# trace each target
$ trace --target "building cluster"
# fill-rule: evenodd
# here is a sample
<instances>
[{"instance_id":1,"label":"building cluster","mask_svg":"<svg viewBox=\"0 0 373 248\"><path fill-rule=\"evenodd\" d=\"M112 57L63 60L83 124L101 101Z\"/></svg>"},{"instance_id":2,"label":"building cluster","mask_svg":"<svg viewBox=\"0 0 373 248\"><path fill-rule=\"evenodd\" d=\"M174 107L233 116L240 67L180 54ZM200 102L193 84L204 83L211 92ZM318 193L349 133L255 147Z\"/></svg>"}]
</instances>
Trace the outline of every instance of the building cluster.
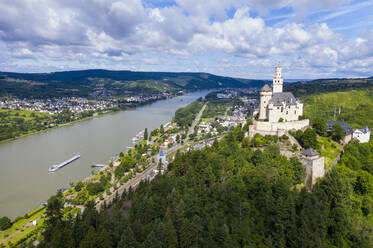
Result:
<instances>
[{"instance_id":1,"label":"building cluster","mask_svg":"<svg viewBox=\"0 0 373 248\"><path fill-rule=\"evenodd\" d=\"M227 88L217 93L217 98L220 99L230 99L237 98L242 95L256 94L258 91L258 89L256 88Z\"/></svg>"},{"instance_id":2,"label":"building cluster","mask_svg":"<svg viewBox=\"0 0 373 248\"><path fill-rule=\"evenodd\" d=\"M123 101L119 101L113 98L108 98L104 100L90 100L86 98L78 97L66 97L62 98L42 99L16 99L0 100L0 108L4 108L18 110L28 110L41 112L51 114L57 114L67 110L73 113L80 113L86 111L99 111L108 110L117 107L121 104L123 104ZM163 92L164 93L144 94L140 94L132 96L125 98L125 105L132 105L138 103L144 103L149 101L153 101L173 97L177 94L175 93ZM99 91L102 93L95 95L98 96L111 96L108 92Z\"/></svg>"},{"instance_id":3,"label":"building cluster","mask_svg":"<svg viewBox=\"0 0 373 248\"><path fill-rule=\"evenodd\" d=\"M222 125L220 126L228 128L231 127L236 127L239 125L244 125L246 122L247 113L250 106L246 105L242 106L234 106L233 115L231 116L226 116L219 118L217 118L208 122L201 122L198 127L197 133L200 134L205 134L210 133L213 135L217 135L218 131L216 127L218 125Z\"/></svg>"},{"instance_id":4,"label":"building cluster","mask_svg":"<svg viewBox=\"0 0 373 248\"><path fill-rule=\"evenodd\" d=\"M173 97L177 94L169 92L162 92L162 93L144 94L140 94L131 96L127 98L126 99L127 102L132 103L132 102L137 103L141 103L149 101L158 100Z\"/></svg>"},{"instance_id":5,"label":"building cluster","mask_svg":"<svg viewBox=\"0 0 373 248\"><path fill-rule=\"evenodd\" d=\"M357 129L354 130L354 129L345 123L341 121L329 121L327 124L327 131L330 132L331 132L332 128L333 125L337 124L341 126L343 128L345 136L343 140L344 143L346 144L352 140L352 139L356 139L357 140L361 143L365 143L369 142L371 133L369 128L368 127Z\"/></svg>"},{"instance_id":6,"label":"building cluster","mask_svg":"<svg viewBox=\"0 0 373 248\"><path fill-rule=\"evenodd\" d=\"M89 100L85 98L69 97L65 98L43 99L22 99L0 100L0 108L5 108L17 110L24 110L37 111L50 114L57 114L67 110L73 113L78 113L86 111L97 111L109 109L119 106L118 105L115 99L103 100Z\"/></svg>"}]
</instances>

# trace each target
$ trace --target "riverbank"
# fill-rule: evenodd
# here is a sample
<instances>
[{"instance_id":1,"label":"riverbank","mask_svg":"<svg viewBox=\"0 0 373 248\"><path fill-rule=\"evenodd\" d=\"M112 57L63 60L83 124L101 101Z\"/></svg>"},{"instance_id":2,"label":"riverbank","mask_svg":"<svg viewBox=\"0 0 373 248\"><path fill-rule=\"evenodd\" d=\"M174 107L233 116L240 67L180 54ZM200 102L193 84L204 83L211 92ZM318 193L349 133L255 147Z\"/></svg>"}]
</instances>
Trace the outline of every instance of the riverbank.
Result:
<instances>
[{"instance_id":1,"label":"riverbank","mask_svg":"<svg viewBox=\"0 0 373 248\"><path fill-rule=\"evenodd\" d=\"M199 91L145 105L140 107L133 108L129 111L120 111L108 114L99 115L100 118L91 118L87 121L77 120L75 124L69 123L65 124L64 128L53 128L42 134L31 135L15 142L0 145L0 215L9 217L13 219L46 201L50 195L54 194L58 188L66 188L70 182L80 181L89 176L92 170L90 164L103 164L113 157L113 152L125 151L128 146L133 146L132 139L140 131L145 129L152 130L169 121L173 118L175 111L179 108L185 106L208 93L208 91ZM77 153L81 154L81 158L65 168L53 174L48 172L48 168L52 165L65 160Z\"/></svg>"},{"instance_id":2,"label":"riverbank","mask_svg":"<svg viewBox=\"0 0 373 248\"><path fill-rule=\"evenodd\" d=\"M141 142L142 145L138 144L138 146L133 148L129 156L142 155L141 159L136 164L137 167L127 173L131 174L130 178L126 172L121 178L117 178L116 171L122 160L122 159L118 158L114 161L104 162L105 166L94 173L79 180L84 183L83 190L88 190L89 192L92 188L89 189L88 184L92 186L98 183L102 183L103 178L108 178L109 174L111 179L104 179L104 181L109 180L110 182L109 186L104 190L102 195L96 193L93 195L86 193L90 197L86 200L93 200L99 205L100 205L114 198L117 193L120 195L123 191L124 188L128 189L128 187L135 186L142 180L152 176L153 172L157 165L156 163L158 154L156 151L154 154L152 150L151 154L149 147L142 147L144 142ZM71 183L69 188L64 191L63 195L65 207L63 212L64 216L68 216L70 212L73 216L76 210L83 209L86 204L75 202L80 200L81 189L75 191L75 187ZM25 236L29 241L33 237L37 237L40 233L40 228L39 223L43 224L44 217L38 218L38 225L34 227L29 226L22 232L16 231L9 235L4 243L11 241L12 243L22 241ZM127 151L120 148L115 150L124 152L123 156L127 156ZM174 148L176 149L190 145L186 143L180 147L177 144ZM166 138L170 135L174 134L173 130L169 129ZM180 103L186 100L185 99L183 99L170 101ZM75 165L62 169L62 173L71 168ZM164 125L164 123L169 122L170 119L164 120L166 121L159 123ZM106 199L103 201L96 202L100 199ZM159 137L155 135L154 139L158 139ZM76 209L70 207L75 205ZM177 150L171 149L174 153ZM146 109L150 110L148 106ZM145 152L147 155L144 157ZM165 109L162 106L161 109ZM188 102L191 101L189 98ZM153 145L148 144L152 147ZM166 151L165 155L168 154Z\"/></svg>"},{"instance_id":3,"label":"riverbank","mask_svg":"<svg viewBox=\"0 0 373 248\"><path fill-rule=\"evenodd\" d=\"M142 103L135 104L134 106L127 106L125 107L112 110L108 110L104 112L97 112L92 115L94 116L91 116L83 118L69 122L61 124L38 131L34 131L29 133L23 134L19 136L8 139L0 140L0 144L6 143L9 142L23 138L37 134L45 133L54 129L68 126L81 122L83 122L89 120L109 114L111 114L123 111L131 110L150 104L154 103L158 101L169 99L176 97L181 95L176 95L173 97L167 98L163 98L156 100L152 100Z\"/></svg>"}]
</instances>

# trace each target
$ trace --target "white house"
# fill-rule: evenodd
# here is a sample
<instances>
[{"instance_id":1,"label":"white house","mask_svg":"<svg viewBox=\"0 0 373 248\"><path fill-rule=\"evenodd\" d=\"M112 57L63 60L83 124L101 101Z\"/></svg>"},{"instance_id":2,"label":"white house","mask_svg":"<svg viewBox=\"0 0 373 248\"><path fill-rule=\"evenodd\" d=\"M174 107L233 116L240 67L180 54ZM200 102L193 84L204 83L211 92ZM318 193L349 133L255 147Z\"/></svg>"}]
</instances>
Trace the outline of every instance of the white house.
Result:
<instances>
[{"instance_id":1,"label":"white house","mask_svg":"<svg viewBox=\"0 0 373 248\"><path fill-rule=\"evenodd\" d=\"M370 129L368 127L364 127L366 128L358 129L354 130L352 136L353 140L354 138L356 139L361 143L365 143L369 142L370 138Z\"/></svg>"}]
</instances>

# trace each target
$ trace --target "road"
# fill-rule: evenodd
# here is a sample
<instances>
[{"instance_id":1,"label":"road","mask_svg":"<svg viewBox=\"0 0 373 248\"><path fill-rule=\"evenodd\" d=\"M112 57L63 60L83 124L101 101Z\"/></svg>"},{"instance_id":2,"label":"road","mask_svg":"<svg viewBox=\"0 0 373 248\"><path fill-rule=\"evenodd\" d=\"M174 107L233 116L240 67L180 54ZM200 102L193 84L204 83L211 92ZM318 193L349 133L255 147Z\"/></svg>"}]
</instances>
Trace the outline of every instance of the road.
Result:
<instances>
[{"instance_id":1,"label":"road","mask_svg":"<svg viewBox=\"0 0 373 248\"><path fill-rule=\"evenodd\" d=\"M197 115L195 119L192 124L187 133L187 137L193 133L194 133L194 129L195 127L198 123L207 105L207 103L205 103Z\"/></svg>"},{"instance_id":2,"label":"road","mask_svg":"<svg viewBox=\"0 0 373 248\"><path fill-rule=\"evenodd\" d=\"M100 210L105 201L107 205L111 203L115 197L117 191L119 197L123 194L124 190L128 190L130 187L135 188L138 184L140 182L143 180L146 180L147 178L154 169L157 168L157 164L153 164L148 167L142 172L134 178L132 179L128 182L119 187L118 190L111 195L105 199L97 203L96 206L97 210Z\"/></svg>"},{"instance_id":3,"label":"road","mask_svg":"<svg viewBox=\"0 0 373 248\"><path fill-rule=\"evenodd\" d=\"M128 190L130 187L135 188L142 180L153 179L150 176L153 170L157 168L157 164L150 164L146 169L128 182L124 184L115 192L111 195L106 198L106 199L99 201L96 205L97 210L100 210L105 201L106 205L107 205L111 203L114 199L117 192L119 197L123 194L124 190ZM187 137L194 132L194 128L198 123L207 105L207 103L205 103L197 115L190 128ZM190 144L190 142L189 142L182 145L181 144L177 144L174 146L170 148L165 151L165 156L169 155L177 150L182 148ZM156 158L156 156L153 157Z\"/></svg>"},{"instance_id":4,"label":"road","mask_svg":"<svg viewBox=\"0 0 373 248\"><path fill-rule=\"evenodd\" d=\"M124 190L128 190L130 187L134 188L143 180L152 179L152 177L148 177L154 169L156 169L158 165L156 164L150 164L148 167L134 178L129 181L118 188L118 190L111 195L102 200L96 204L96 210L100 210L105 201L108 206L113 200L115 198L116 192L118 192L118 196L121 196L123 194ZM187 143L183 145L177 145L169 149L168 149L164 152L166 156L171 153L188 145L190 143ZM155 158L158 156L152 156Z\"/></svg>"}]
</instances>

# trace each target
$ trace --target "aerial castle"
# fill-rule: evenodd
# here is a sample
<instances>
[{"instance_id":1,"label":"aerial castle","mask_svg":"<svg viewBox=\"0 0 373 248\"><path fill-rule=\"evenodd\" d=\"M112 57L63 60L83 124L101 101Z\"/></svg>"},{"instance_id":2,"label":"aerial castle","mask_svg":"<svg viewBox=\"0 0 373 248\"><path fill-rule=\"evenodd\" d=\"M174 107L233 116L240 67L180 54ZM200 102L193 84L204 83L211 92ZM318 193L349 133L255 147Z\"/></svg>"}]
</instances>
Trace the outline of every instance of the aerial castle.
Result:
<instances>
[{"instance_id":1,"label":"aerial castle","mask_svg":"<svg viewBox=\"0 0 373 248\"><path fill-rule=\"evenodd\" d=\"M264 135L278 135L280 136L290 130L306 129L309 125L309 120L307 119L300 120L300 118L303 114L303 104L300 100L295 98L291 92L283 92L283 79L281 74L282 68L277 66L275 70L275 76L273 79L273 88L271 89L267 84L262 87L260 91L260 103L258 120L255 120L249 128L249 136L252 137L257 133Z\"/></svg>"}]
</instances>

